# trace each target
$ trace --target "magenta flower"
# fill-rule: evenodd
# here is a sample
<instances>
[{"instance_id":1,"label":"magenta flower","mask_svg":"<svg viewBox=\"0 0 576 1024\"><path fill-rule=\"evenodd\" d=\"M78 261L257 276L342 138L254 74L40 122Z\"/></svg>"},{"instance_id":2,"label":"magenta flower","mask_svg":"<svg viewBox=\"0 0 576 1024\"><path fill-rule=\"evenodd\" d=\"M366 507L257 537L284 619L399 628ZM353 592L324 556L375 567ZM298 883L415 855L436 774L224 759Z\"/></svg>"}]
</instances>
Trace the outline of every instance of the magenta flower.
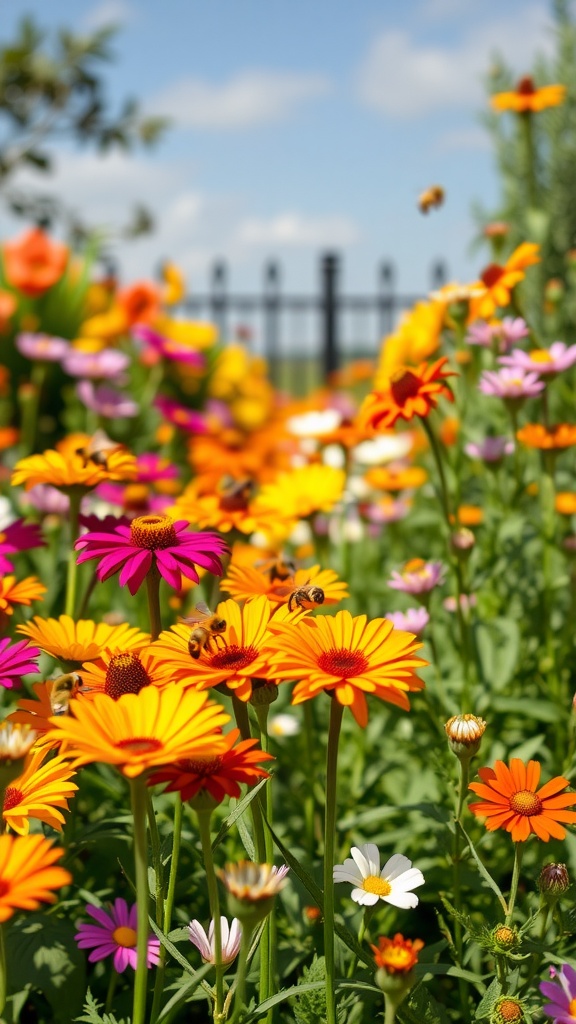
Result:
<instances>
[{"instance_id":1,"label":"magenta flower","mask_svg":"<svg viewBox=\"0 0 576 1024\"><path fill-rule=\"evenodd\" d=\"M23 503L29 504L34 508L40 512L47 515L56 515L61 516L67 514L69 507L69 497L57 488L46 484L38 484L31 488L25 495Z\"/></svg>"},{"instance_id":2,"label":"magenta flower","mask_svg":"<svg viewBox=\"0 0 576 1024\"><path fill-rule=\"evenodd\" d=\"M99 379L114 379L123 373L129 365L129 357L124 353L114 349L104 349L94 352L88 352L71 348L63 360L63 368L70 376L82 378Z\"/></svg>"},{"instance_id":3,"label":"magenta flower","mask_svg":"<svg viewBox=\"0 0 576 1024\"><path fill-rule=\"evenodd\" d=\"M539 987L542 994L551 1001L542 1007L543 1012L547 1015L554 1018L555 1024L572 1024L576 1019L576 970L568 964L564 964L558 973L554 967L550 967L550 977L557 980L542 982Z\"/></svg>"},{"instance_id":4,"label":"magenta flower","mask_svg":"<svg viewBox=\"0 0 576 1024\"><path fill-rule=\"evenodd\" d=\"M540 380L538 374L518 368L506 367L498 371L484 371L481 376L478 388L486 395L503 399L509 399L520 400L538 395L545 389L545 383Z\"/></svg>"},{"instance_id":5,"label":"magenta flower","mask_svg":"<svg viewBox=\"0 0 576 1024\"><path fill-rule=\"evenodd\" d=\"M473 458L492 464L501 462L505 455L511 454L514 450L514 442L503 436L489 436L482 440L479 444L473 443L468 443L464 449L467 455Z\"/></svg>"},{"instance_id":6,"label":"magenta flower","mask_svg":"<svg viewBox=\"0 0 576 1024\"><path fill-rule=\"evenodd\" d=\"M108 386L102 385L96 388L91 380L80 380L76 387L77 394L83 404L89 409L106 418L129 418L138 415L139 407L137 403L125 395Z\"/></svg>"},{"instance_id":7,"label":"magenta flower","mask_svg":"<svg viewBox=\"0 0 576 1024\"><path fill-rule=\"evenodd\" d=\"M140 483L152 483L161 480L167 480L177 478L179 474L178 468L167 459L162 457L155 453L143 453L137 457L137 475L136 480Z\"/></svg>"},{"instance_id":8,"label":"magenta flower","mask_svg":"<svg viewBox=\"0 0 576 1024\"><path fill-rule=\"evenodd\" d=\"M239 952L242 934L242 928L239 920L233 917L230 927L225 916L221 916L221 943L222 963L226 965L232 963ZM208 963L215 964L214 931L214 920L212 919L209 926L208 935L198 920L193 919L188 926L190 940L200 952L203 960Z\"/></svg>"},{"instance_id":9,"label":"magenta flower","mask_svg":"<svg viewBox=\"0 0 576 1024\"><path fill-rule=\"evenodd\" d=\"M24 520L18 519L0 532L0 575L12 572L14 568L13 564L4 556L45 545L39 524L24 524Z\"/></svg>"},{"instance_id":10,"label":"magenta flower","mask_svg":"<svg viewBox=\"0 0 576 1024\"><path fill-rule=\"evenodd\" d=\"M94 962L113 956L114 969L121 974L128 965L135 970L137 966L137 905L129 907L124 899L118 897L111 906L109 914L103 909L88 905L85 910L98 924L81 923L78 927L75 939L80 949L93 949L87 960ZM159 963L160 941L154 938L148 938L147 967L149 968Z\"/></svg>"},{"instance_id":11,"label":"magenta flower","mask_svg":"<svg viewBox=\"0 0 576 1024\"><path fill-rule=\"evenodd\" d=\"M29 646L28 641L19 641L10 648L10 638L2 638L0 642L0 686L7 689L20 688L22 676L28 673L38 673L37 659L41 652L37 647Z\"/></svg>"},{"instance_id":12,"label":"magenta flower","mask_svg":"<svg viewBox=\"0 0 576 1024\"><path fill-rule=\"evenodd\" d=\"M527 353L520 349L514 349L511 355L501 357L499 361L502 365L510 367L514 370L532 371L540 375L549 375L561 373L576 363L576 345L568 346L560 340L552 343L549 349L541 349L533 350Z\"/></svg>"},{"instance_id":13,"label":"magenta flower","mask_svg":"<svg viewBox=\"0 0 576 1024\"><path fill-rule=\"evenodd\" d=\"M49 362L61 362L70 350L70 344L61 338L39 333L21 333L16 338L16 347L20 353L30 360Z\"/></svg>"},{"instance_id":14,"label":"magenta flower","mask_svg":"<svg viewBox=\"0 0 576 1024\"><path fill-rule=\"evenodd\" d=\"M411 507L410 502L400 498L396 499L390 499L359 506L363 516L372 524L388 524L400 521L408 515Z\"/></svg>"},{"instance_id":15,"label":"magenta flower","mask_svg":"<svg viewBox=\"0 0 576 1024\"><path fill-rule=\"evenodd\" d=\"M165 513L166 509L174 504L174 497L167 495L153 494L146 485L141 485L135 482L128 485L118 484L111 482L104 482L95 489L96 496L106 502L121 508L125 517L132 519L136 516L151 513Z\"/></svg>"},{"instance_id":16,"label":"magenta flower","mask_svg":"<svg viewBox=\"0 0 576 1024\"><path fill-rule=\"evenodd\" d=\"M121 586L127 585L131 595L135 594L152 568L156 567L160 574L173 589L180 591L182 584L182 575L195 582L199 582L196 566L201 566L216 575L222 575L221 555L228 551L227 545L216 533L189 532L189 522L183 520L175 521L167 515L151 514L137 517L129 524L121 523L107 532L90 532L82 536L75 544L76 549L81 551L77 564L93 559L101 559L97 569L97 576L102 582L120 570L119 582Z\"/></svg>"},{"instance_id":17,"label":"magenta flower","mask_svg":"<svg viewBox=\"0 0 576 1024\"><path fill-rule=\"evenodd\" d=\"M132 330L133 337L149 345L164 358L192 366L201 371L205 371L206 365L205 356L197 350L178 343L166 337L144 324L138 324Z\"/></svg>"},{"instance_id":18,"label":"magenta flower","mask_svg":"<svg viewBox=\"0 0 576 1024\"><path fill-rule=\"evenodd\" d=\"M422 606L417 608L409 608L405 612L399 611L386 613L386 618L391 621L396 629L409 632L418 635L423 632L430 620L429 612Z\"/></svg>"},{"instance_id":19,"label":"magenta flower","mask_svg":"<svg viewBox=\"0 0 576 1024\"><path fill-rule=\"evenodd\" d=\"M393 589L415 595L427 593L443 582L445 568L441 562L426 562L421 559L413 559L406 563L401 572L393 571L391 580L388 581L388 586Z\"/></svg>"},{"instance_id":20,"label":"magenta flower","mask_svg":"<svg viewBox=\"0 0 576 1024\"><path fill-rule=\"evenodd\" d=\"M201 433L205 433L207 429L205 418L202 414L164 396L157 396L154 401L154 405L161 413L166 420L183 430L196 434Z\"/></svg>"}]
</instances>

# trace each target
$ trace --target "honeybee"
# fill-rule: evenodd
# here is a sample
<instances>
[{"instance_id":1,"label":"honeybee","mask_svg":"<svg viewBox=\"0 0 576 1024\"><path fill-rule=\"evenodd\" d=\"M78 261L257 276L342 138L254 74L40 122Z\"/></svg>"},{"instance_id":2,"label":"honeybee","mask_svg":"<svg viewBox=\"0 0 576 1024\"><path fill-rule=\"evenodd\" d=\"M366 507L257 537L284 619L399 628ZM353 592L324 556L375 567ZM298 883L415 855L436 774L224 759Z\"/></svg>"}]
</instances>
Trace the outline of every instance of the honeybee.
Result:
<instances>
[{"instance_id":1,"label":"honeybee","mask_svg":"<svg viewBox=\"0 0 576 1024\"><path fill-rule=\"evenodd\" d=\"M245 511L252 496L254 491L254 482L249 478L236 479L230 476L224 476L220 481L218 487L219 502L222 508L228 511Z\"/></svg>"},{"instance_id":2,"label":"honeybee","mask_svg":"<svg viewBox=\"0 0 576 1024\"><path fill-rule=\"evenodd\" d=\"M74 672L61 675L54 679L47 681L51 684L49 697L53 716L60 716L68 714L69 710L70 700L75 697L82 686L82 680L79 674Z\"/></svg>"},{"instance_id":3,"label":"honeybee","mask_svg":"<svg viewBox=\"0 0 576 1024\"><path fill-rule=\"evenodd\" d=\"M261 572L268 573L270 583L277 581L283 582L293 577L296 571L296 564L290 559L279 556L275 558L265 561L256 563L256 566Z\"/></svg>"},{"instance_id":4,"label":"honeybee","mask_svg":"<svg viewBox=\"0 0 576 1024\"><path fill-rule=\"evenodd\" d=\"M102 429L97 429L85 446L76 450L76 454L80 455L83 460L84 469L90 461L99 466L108 469L108 458L112 453L122 449L123 445L117 443L110 439Z\"/></svg>"},{"instance_id":5,"label":"honeybee","mask_svg":"<svg viewBox=\"0 0 576 1024\"><path fill-rule=\"evenodd\" d=\"M422 213L427 214L430 209L438 208L443 204L445 197L445 192L444 188L438 185L434 185L421 193L418 199L418 207Z\"/></svg>"},{"instance_id":6,"label":"honeybee","mask_svg":"<svg viewBox=\"0 0 576 1024\"><path fill-rule=\"evenodd\" d=\"M277 593L282 596L290 595L288 599L288 609L290 612L294 610L294 605L303 610L306 603L319 604L323 604L325 599L324 589L312 584L309 579L306 583L300 586L296 586L277 588Z\"/></svg>"},{"instance_id":7,"label":"honeybee","mask_svg":"<svg viewBox=\"0 0 576 1024\"><path fill-rule=\"evenodd\" d=\"M224 632L227 625L226 621L211 611L205 603L201 602L196 607L196 612L190 616L181 620L185 624L195 625L188 642L188 649L191 657L197 660L204 649L209 648L211 640L224 639L219 635Z\"/></svg>"}]
</instances>

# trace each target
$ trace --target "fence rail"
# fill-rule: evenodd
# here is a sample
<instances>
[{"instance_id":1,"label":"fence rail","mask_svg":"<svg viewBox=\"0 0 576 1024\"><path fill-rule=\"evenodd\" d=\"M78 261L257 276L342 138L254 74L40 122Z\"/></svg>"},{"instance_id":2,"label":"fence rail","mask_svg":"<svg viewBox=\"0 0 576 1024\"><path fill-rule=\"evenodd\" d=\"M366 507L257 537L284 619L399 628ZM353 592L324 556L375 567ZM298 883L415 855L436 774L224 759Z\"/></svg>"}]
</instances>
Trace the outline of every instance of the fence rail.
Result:
<instances>
[{"instance_id":1,"label":"fence rail","mask_svg":"<svg viewBox=\"0 0 576 1024\"><path fill-rule=\"evenodd\" d=\"M261 293L241 294L230 290L228 265L218 260L211 269L208 292L187 297L185 304L186 313L192 316L208 317L217 325L222 337L238 336L250 338L254 350L267 357L273 381L300 391L325 379L331 372L352 359L376 355L381 337L392 331L401 312L423 296L399 293L396 289L396 271L391 261L384 261L378 266L375 292L368 294L350 294L341 290L342 259L338 254L330 252L320 256L318 291L312 294L295 294L283 291L281 269L278 261L270 260L265 264ZM447 279L445 263L438 259L431 268L430 289L439 288ZM246 322L232 322L241 316Z\"/></svg>"}]
</instances>

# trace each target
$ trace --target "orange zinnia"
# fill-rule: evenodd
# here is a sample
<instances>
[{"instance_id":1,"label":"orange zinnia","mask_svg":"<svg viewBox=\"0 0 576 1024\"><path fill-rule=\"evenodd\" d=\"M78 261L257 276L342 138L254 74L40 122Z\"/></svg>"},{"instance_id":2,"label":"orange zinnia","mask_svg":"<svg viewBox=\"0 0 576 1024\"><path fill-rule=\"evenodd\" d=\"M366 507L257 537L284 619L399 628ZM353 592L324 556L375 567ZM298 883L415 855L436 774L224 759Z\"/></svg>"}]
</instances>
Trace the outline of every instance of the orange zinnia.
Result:
<instances>
[{"instance_id":1,"label":"orange zinnia","mask_svg":"<svg viewBox=\"0 0 576 1024\"><path fill-rule=\"evenodd\" d=\"M381 968L391 975L408 973L418 961L418 954L424 946L424 942L419 939L414 940L406 939L400 933L396 933L393 939L385 937L379 937L377 946L370 944L375 955L374 959L377 967Z\"/></svg>"},{"instance_id":2,"label":"orange zinnia","mask_svg":"<svg viewBox=\"0 0 576 1024\"><path fill-rule=\"evenodd\" d=\"M32 601L41 600L48 589L35 577L28 577L18 582L13 574L0 578L0 617L13 614L13 605L31 606Z\"/></svg>"},{"instance_id":3,"label":"orange zinnia","mask_svg":"<svg viewBox=\"0 0 576 1024\"><path fill-rule=\"evenodd\" d=\"M3 247L4 267L6 278L9 284L31 297L39 296L58 281L63 275L68 259L69 249L64 244L52 241L40 228L36 227L26 231L16 239L5 243Z\"/></svg>"},{"instance_id":4,"label":"orange zinnia","mask_svg":"<svg viewBox=\"0 0 576 1024\"><path fill-rule=\"evenodd\" d=\"M367 483L373 488L386 491L397 491L417 488L426 483L428 476L426 470L418 466L406 466L398 464L386 466L378 466L367 470L364 477Z\"/></svg>"},{"instance_id":5,"label":"orange zinnia","mask_svg":"<svg viewBox=\"0 0 576 1024\"><path fill-rule=\"evenodd\" d=\"M555 508L557 512L563 515L572 515L576 514L576 493L572 492L560 492L556 494L555 504Z\"/></svg>"},{"instance_id":6,"label":"orange zinnia","mask_svg":"<svg viewBox=\"0 0 576 1024\"><path fill-rule=\"evenodd\" d=\"M527 424L517 432L516 436L520 442L528 447L542 450L557 451L576 445L576 426L568 424L559 424L548 429L541 424Z\"/></svg>"},{"instance_id":7,"label":"orange zinnia","mask_svg":"<svg viewBox=\"0 0 576 1024\"><path fill-rule=\"evenodd\" d=\"M486 767L479 769L478 773L483 782L472 782L468 788L482 798L482 802L470 804L470 810L477 816L486 817L486 828L491 832L503 827L511 834L514 842L524 841L533 833L544 842L552 838L565 839L566 831L559 822L576 823L576 812L564 809L576 804L576 793L561 793L569 784L569 780L560 776L552 779L538 790L541 766L538 762L530 760L527 765L520 759L514 757L508 766L501 761L496 761L494 769Z\"/></svg>"},{"instance_id":8,"label":"orange zinnia","mask_svg":"<svg viewBox=\"0 0 576 1024\"><path fill-rule=\"evenodd\" d=\"M519 113L538 112L550 107L557 106L564 102L567 90L565 86L560 84L549 85L538 88L535 85L531 76L524 76L517 84L516 90L494 94L490 100L492 108L499 112L509 110Z\"/></svg>"},{"instance_id":9,"label":"orange zinnia","mask_svg":"<svg viewBox=\"0 0 576 1024\"><path fill-rule=\"evenodd\" d=\"M256 739L243 740L236 744L240 734L239 729L233 729L224 738L228 747L222 753L215 755L209 753L171 764L154 773L148 780L149 785L168 782L166 792L180 791L183 800L193 800L198 793L206 790L218 804L227 796L238 798L241 794L240 783L253 785L261 778L269 777L269 773L258 766L258 762L272 760L273 756L259 749L253 749L257 743Z\"/></svg>"},{"instance_id":10,"label":"orange zinnia","mask_svg":"<svg viewBox=\"0 0 576 1024\"><path fill-rule=\"evenodd\" d=\"M478 319L490 319L498 307L506 307L510 302L512 289L525 278L524 272L527 267L540 262L539 245L535 243L524 242L516 248L504 265L493 263L489 264L480 275L480 282L484 287L484 293L479 297L473 300L470 305L469 322L473 322Z\"/></svg>"},{"instance_id":11,"label":"orange zinnia","mask_svg":"<svg viewBox=\"0 0 576 1024\"><path fill-rule=\"evenodd\" d=\"M36 745L41 746L44 750L58 745L60 740L51 733L52 725L50 719L54 712L52 706L52 693L54 685L54 680L46 680L46 681L33 684L32 688L36 699L22 698L17 702L17 710L6 717L7 721L27 726L38 734Z\"/></svg>"},{"instance_id":12,"label":"orange zinnia","mask_svg":"<svg viewBox=\"0 0 576 1024\"><path fill-rule=\"evenodd\" d=\"M72 882L72 876L68 871L53 864L64 854L62 849L53 847L51 841L38 834L25 836L0 835L0 923L9 919L17 909L37 910L41 902L56 903L56 897L52 891Z\"/></svg>"},{"instance_id":13,"label":"orange zinnia","mask_svg":"<svg viewBox=\"0 0 576 1024\"><path fill-rule=\"evenodd\" d=\"M359 423L362 428L375 430L392 427L400 418L409 421L415 417L426 418L436 406L440 397L445 397L450 401L454 400L453 393L445 381L447 377L456 375L453 371L443 370L448 358L443 357L431 364L423 363L417 368L402 367L394 373L386 390L382 392L372 392L365 399L359 411Z\"/></svg>"},{"instance_id":14,"label":"orange zinnia","mask_svg":"<svg viewBox=\"0 0 576 1024\"><path fill-rule=\"evenodd\" d=\"M221 581L220 587L236 600L243 601L262 594L275 604L287 603L292 592L308 584L321 588L324 593L324 605L337 603L349 596L346 582L339 580L337 574L332 569L321 570L319 564L306 569L297 569L295 573L282 580L275 576L266 567L266 562L260 570L257 566L237 565L232 562L229 567L227 577Z\"/></svg>"}]
</instances>

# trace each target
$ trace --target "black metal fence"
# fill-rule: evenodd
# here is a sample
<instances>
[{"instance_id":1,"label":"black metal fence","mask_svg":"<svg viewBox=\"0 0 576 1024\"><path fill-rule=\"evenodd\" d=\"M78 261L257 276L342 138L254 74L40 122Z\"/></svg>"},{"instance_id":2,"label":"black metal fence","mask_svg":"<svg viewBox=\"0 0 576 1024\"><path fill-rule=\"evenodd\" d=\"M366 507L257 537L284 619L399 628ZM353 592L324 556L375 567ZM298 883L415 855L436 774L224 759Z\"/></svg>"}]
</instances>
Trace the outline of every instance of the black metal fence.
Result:
<instances>
[{"instance_id":1,"label":"black metal fence","mask_svg":"<svg viewBox=\"0 0 576 1024\"><path fill-rule=\"evenodd\" d=\"M321 382L334 370L353 359L376 356L381 337L393 330L399 314L423 296L398 293L396 289L396 272L392 262L383 261L378 268L376 288L372 294L348 294L341 290L342 260L337 253L325 253L320 257L318 291L314 294L302 295L283 291L279 262L271 260L265 265L262 290L257 294L240 294L230 290L228 266L224 261L217 261L211 269L208 292L186 298L185 313L195 317L207 317L217 325L223 338L241 337L249 341L254 350L264 355L268 361L273 381L298 393ZM439 259L431 268L430 289L440 288L447 280L446 265Z\"/></svg>"}]
</instances>

